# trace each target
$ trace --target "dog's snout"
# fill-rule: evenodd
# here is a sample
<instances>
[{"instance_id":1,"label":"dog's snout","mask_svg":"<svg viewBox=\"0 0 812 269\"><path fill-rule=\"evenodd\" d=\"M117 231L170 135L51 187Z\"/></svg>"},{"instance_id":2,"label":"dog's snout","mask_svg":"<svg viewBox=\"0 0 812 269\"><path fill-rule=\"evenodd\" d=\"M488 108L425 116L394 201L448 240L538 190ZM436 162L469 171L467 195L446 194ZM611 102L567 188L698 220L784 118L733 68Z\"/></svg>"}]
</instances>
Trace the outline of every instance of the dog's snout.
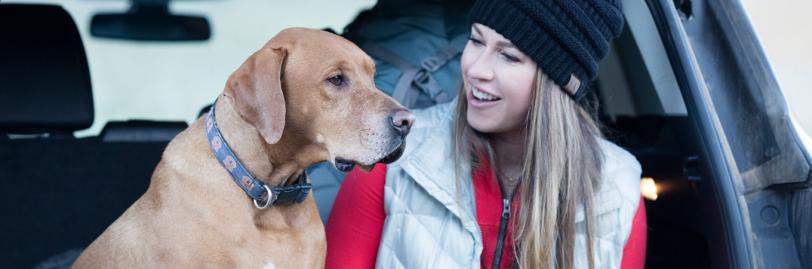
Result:
<instances>
[{"instance_id":1,"label":"dog's snout","mask_svg":"<svg viewBox=\"0 0 812 269\"><path fill-rule=\"evenodd\" d=\"M394 111L390 115L390 122L392 126L400 135L404 136L408 134L413 123L415 119L414 115L408 110L399 109Z\"/></svg>"}]
</instances>

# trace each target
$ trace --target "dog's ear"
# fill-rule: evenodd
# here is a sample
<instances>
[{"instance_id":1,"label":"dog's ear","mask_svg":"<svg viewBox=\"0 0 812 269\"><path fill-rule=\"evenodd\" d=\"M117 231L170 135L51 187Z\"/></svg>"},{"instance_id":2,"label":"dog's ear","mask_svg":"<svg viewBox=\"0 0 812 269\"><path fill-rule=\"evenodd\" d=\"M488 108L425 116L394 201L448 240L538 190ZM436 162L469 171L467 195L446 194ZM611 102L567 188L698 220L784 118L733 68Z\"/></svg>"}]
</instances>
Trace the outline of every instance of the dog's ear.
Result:
<instances>
[{"instance_id":1,"label":"dog's ear","mask_svg":"<svg viewBox=\"0 0 812 269\"><path fill-rule=\"evenodd\" d=\"M280 139L285 125L285 117L286 113L285 100L282 89L282 70L287 51L284 47L276 48L265 47L255 53L250 57L230 76L225 92L234 98L236 109L243 119L255 126L267 143L274 144Z\"/></svg>"}]
</instances>

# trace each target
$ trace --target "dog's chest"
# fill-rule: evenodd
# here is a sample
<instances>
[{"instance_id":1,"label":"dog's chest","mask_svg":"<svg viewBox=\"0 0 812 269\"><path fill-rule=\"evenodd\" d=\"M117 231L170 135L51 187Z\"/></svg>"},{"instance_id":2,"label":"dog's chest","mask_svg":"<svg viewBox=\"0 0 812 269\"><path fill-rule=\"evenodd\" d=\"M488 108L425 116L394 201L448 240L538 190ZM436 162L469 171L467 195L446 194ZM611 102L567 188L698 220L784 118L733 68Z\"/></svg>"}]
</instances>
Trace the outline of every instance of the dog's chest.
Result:
<instances>
[{"instance_id":1,"label":"dog's chest","mask_svg":"<svg viewBox=\"0 0 812 269\"><path fill-rule=\"evenodd\" d=\"M274 263L273 262L269 262L265 264L262 268L263 269L276 269L276 267Z\"/></svg>"},{"instance_id":2,"label":"dog's chest","mask_svg":"<svg viewBox=\"0 0 812 269\"><path fill-rule=\"evenodd\" d=\"M242 242L236 242L228 252L231 253L232 258L235 262L235 268L272 268L276 269L299 268L323 268L326 248L326 244L323 230L319 230L305 231L299 230L295 232L277 232L263 236L255 236Z\"/></svg>"}]
</instances>

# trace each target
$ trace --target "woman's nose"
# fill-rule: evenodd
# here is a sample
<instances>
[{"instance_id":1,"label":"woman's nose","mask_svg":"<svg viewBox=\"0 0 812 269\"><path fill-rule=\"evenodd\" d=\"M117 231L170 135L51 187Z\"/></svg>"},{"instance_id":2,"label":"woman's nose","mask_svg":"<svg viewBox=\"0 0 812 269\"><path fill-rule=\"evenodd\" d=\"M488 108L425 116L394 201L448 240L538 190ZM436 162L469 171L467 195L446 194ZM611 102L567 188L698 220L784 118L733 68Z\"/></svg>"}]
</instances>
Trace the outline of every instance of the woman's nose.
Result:
<instances>
[{"instance_id":1,"label":"woman's nose","mask_svg":"<svg viewBox=\"0 0 812 269\"><path fill-rule=\"evenodd\" d=\"M470 65L466 71L466 75L471 79L484 80L492 80L494 76L492 63L489 59L488 52L483 51Z\"/></svg>"}]
</instances>

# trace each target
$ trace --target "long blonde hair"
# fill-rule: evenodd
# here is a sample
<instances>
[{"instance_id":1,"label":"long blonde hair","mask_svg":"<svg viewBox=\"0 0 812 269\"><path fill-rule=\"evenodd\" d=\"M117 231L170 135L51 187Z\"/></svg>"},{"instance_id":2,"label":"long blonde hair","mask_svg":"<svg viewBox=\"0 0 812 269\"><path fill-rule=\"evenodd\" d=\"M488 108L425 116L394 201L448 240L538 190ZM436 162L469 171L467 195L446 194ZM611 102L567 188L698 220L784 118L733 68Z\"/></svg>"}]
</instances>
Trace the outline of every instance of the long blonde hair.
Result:
<instances>
[{"instance_id":1,"label":"long blonde hair","mask_svg":"<svg viewBox=\"0 0 812 269\"><path fill-rule=\"evenodd\" d=\"M528 147L525 153L520 187L520 210L518 219L513 218L513 238L516 262L520 268L554 268L568 269L573 267L576 227L575 222L576 208L581 206L585 214L587 252L589 268L594 268L593 247L593 193L597 190L600 179L603 156L599 144L600 131L589 112L570 98L564 91L539 69L534 82L532 98L527 117L526 143ZM458 102L455 118L455 128L453 137L455 170L459 185L462 164L471 164L474 168L481 163L475 158L480 153L492 159L494 154L488 135L472 129L467 121L467 102L463 99ZM464 88L460 88L460 96L465 96ZM491 164L497 164L490 159Z\"/></svg>"}]
</instances>

